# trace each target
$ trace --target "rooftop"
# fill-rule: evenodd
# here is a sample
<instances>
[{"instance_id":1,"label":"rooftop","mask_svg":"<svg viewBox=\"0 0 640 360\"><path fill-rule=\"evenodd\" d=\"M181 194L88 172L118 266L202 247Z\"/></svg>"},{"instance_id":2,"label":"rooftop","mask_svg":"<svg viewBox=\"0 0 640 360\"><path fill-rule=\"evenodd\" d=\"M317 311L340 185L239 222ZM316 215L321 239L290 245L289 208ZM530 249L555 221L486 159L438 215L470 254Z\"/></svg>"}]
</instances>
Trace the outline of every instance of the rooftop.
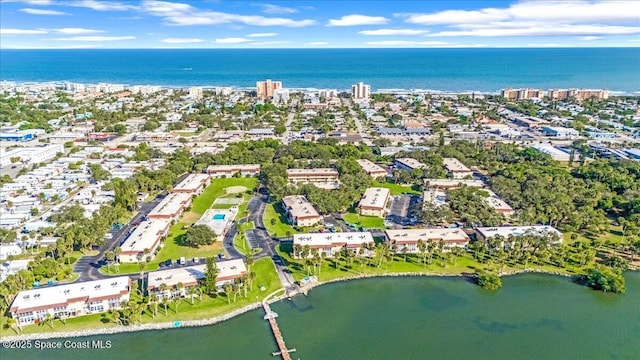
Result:
<instances>
[{"instance_id":1,"label":"rooftop","mask_svg":"<svg viewBox=\"0 0 640 360\"><path fill-rule=\"evenodd\" d=\"M204 278L206 273L206 264L176 268L151 272L148 275L148 289L152 289L159 288L163 283L169 287L173 287L180 283L184 286L192 286L197 284L197 280ZM242 259L232 259L234 260L217 261L216 266L218 271L217 278L218 282L235 278L243 275L247 270L245 265Z\"/></svg>"},{"instance_id":2,"label":"rooftop","mask_svg":"<svg viewBox=\"0 0 640 360\"><path fill-rule=\"evenodd\" d=\"M179 212L185 204L190 203L192 195L188 193L173 193L166 196L166 197L147 215L151 217L156 216L173 216Z\"/></svg>"},{"instance_id":3,"label":"rooftop","mask_svg":"<svg viewBox=\"0 0 640 360\"><path fill-rule=\"evenodd\" d=\"M153 251L154 245L159 238L165 234L169 227L171 221L165 220L152 220L141 222L139 226L127 237L121 247L122 253L135 252L137 253L142 252L146 249Z\"/></svg>"},{"instance_id":4,"label":"rooftop","mask_svg":"<svg viewBox=\"0 0 640 360\"><path fill-rule=\"evenodd\" d=\"M385 169L367 159L358 159L357 162L363 169L366 172L370 175L377 174L387 173Z\"/></svg>"},{"instance_id":5,"label":"rooftop","mask_svg":"<svg viewBox=\"0 0 640 360\"><path fill-rule=\"evenodd\" d=\"M296 218L313 217L318 217L320 216L314 207L308 201L305 196L299 195L294 195L290 196L283 197L282 201L292 217Z\"/></svg>"},{"instance_id":6,"label":"rooftop","mask_svg":"<svg viewBox=\"0 0 640 360\"><path fill-rule=\"evenodd\" d=\"M412 158L396 158L395 161L409 168L414 169L424 169L428 167L424 164Z\"/></svg>"},{"instance_id":7,"label":"rooftop","mask_svg":"<svg viewBox=\"0 0 640 360\"><path fill-rule=\"evenodd\" d=\"M359 203L359 207L373 208L377 208L384 209L386 202L389 197L390 193L390 189L384 188L373 187L367 189L363 195Z\"/></svg>"},{"instance_id":8,"label":"rooftop","mask_svg":"<svg viewBox=\"0 0 640 360\"><path fill-rule=\"evenodd\" d=\"M296 176L305 176L309 175L326 176L338 176L339 174L335 169L329 168L315 168L311 169L287 169L287 177Z\"/></svg>"},{"instance_id":9,"label":"rooftop","mask_svg":"<svg viewBox=\"0 0 640 360\"><path fill-rule=\"evenodd\" d=\"M459 159L453 158L443 158L443 166L450 172L469 172L472 171L458 160Z\"/></svg>"},{"instance_id":10,"label":"rooftop","mask_svg":"<svg viewBox=\"0 0 640 360\"><path fill-rule=\"evenodd\" d=\"M480 180L462 179L425 179L424 182L426 187L439 188L457 188L463 185L471 187L481 188L484 187L484 183Z\"/></svg>"},{"instance_id":11,"label":"rooftop","mask_svg":"<svg viewBox=\"0 0 640 360\"><path fill-rule=\"evenodd\" d=\"M562 239L563 234L552 226L546 225L536 225L532 226L516 226L494 227L479 227L475 229L485 238L490 238L500 236L506 239L510 236L521 236L528 234L538 236L556 234Z\"/></svg>"},{"instance_id":12,"label":"rooftop","mask_svg":"<svg viewBox=\"0 0 640 360\"><path fill-rule=\"evenodd\" d=\"M197 190L203 183L207 182L211 177L207 174L203 174L197 173L199 174L191 174L187 176L184 180L174 187L174 191L189 191L193 192Z\"/></svg>"},{"instance_id":13,"label":"rooftop","mask_svg":"<svg viewBox=\"0 0 640 360\"><path fill-rule=\"evenodd\" d=\"M342 232L340 233L318 233L298 234L294 234L293 241L294 244L298 244L303 246L307 245L311 247L318 247L323 246L328 247L342 245L360 245L363 243L373 243L374 241L370 232Z\"/></svg>"},{"instance_id":14,"label":"rooftop","mask_svg":"<svg viewBox=\"0 0 640 360\"><path fill-rule=\"evenodd\" d=\"M410 229L390 230L392 229L385 230L385 232L390 241L396 243L414 243L421 239L425 243L428 241L434 241L436 242L441 240L445 242L468 242L469 238L465 232L460 229L438 228L423 228L421 229Z\"/></svg>"}]
</instances>

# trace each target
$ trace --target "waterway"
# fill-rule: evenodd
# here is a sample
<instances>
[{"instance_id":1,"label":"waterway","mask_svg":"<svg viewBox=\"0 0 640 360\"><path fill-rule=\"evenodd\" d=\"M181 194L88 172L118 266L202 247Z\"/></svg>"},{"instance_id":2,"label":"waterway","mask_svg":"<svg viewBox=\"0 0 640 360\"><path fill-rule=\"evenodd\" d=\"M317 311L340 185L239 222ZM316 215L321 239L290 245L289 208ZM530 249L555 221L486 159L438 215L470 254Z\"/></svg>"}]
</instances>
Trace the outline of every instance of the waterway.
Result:
<instances>
[{"instance_id":1,"label":"waterway","mask_svg":"<svg viewBox=\"0 0 640 360\"><path fill-rule=\"evenodd\" d=\"M271 305L279 315L278 322L288 346L297 348L292 358L311 359L630 359L640 359L640 272L626 273L627 293L623 295L604 294L573 283L567 278L536 274L527 274L503 278L503 288L495 292L486 291L460 278L438 278L416 277L365 279L322 286L311 291L308 297L300 296ZM88 337L71 340L111 340L111 348L96 350L2 350L1 359L93 359L272 359L271 352L277 349L261 309L213 326Z\"/></svg>"}]
</instances>

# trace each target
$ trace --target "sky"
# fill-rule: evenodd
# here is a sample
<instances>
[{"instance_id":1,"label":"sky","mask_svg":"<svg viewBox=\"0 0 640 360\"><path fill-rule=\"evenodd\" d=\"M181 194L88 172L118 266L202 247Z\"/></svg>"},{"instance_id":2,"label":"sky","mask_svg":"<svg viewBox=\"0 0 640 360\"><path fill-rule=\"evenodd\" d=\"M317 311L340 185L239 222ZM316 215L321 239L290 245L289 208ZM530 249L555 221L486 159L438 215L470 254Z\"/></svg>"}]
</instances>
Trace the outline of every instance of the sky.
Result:
<instances>
[{"instance_id":1,"label":"sky","mask_svg":"<svg viewBox=\"0 0 640 360\"><path fill-rule=\"evenodd\" d=\"M640 47L640 0L490 1L477 0L421 1L346 1L332 0L310 1L232 1L214 0L186 1L124 0L120 1L86 0L0 0L0 48L8 49L89 48L365 48L424 47L447 48L466 47Z\"/></svg>"}]
</instances>

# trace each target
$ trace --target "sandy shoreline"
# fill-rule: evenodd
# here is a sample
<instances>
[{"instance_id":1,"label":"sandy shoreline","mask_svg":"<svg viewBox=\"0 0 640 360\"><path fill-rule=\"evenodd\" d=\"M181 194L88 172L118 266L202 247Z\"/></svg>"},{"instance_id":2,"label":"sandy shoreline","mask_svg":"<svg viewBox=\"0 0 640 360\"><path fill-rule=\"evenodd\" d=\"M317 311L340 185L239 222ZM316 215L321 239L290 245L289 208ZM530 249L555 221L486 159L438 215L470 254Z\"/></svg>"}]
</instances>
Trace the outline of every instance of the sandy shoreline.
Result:
<instances>
[{"instance_id":1,"label":"sandy shoreline","mask_svg":"<svg viewBox=\"0 0 640 360\"><path fill-rule=\"evenodd\" d=\"M262 307L262 302L256 302L228 313L212 318L198 320L176 321L180 323L178 327L175 322L151 323L126 326L118 326L107 328L99 328L65 332L38 333L21 335L4 336L0 337L4 341L27 340L37 340L57 338L68 338L142 331L206 326L215 324L226 321L240 315ZM418 276L435 277L459 277L468 278L472 277L472 273L453 274L400 272L401 273L363 274L344 277L322 282L317 282L305 285L298 291L284 295L279 296L268 300L269 303L280 301L286 298L301 294L305 294L310 290L316 287L328 284L368 278L397 277L414 277ZM572 275L533 269L525 269L501 274L499 276L509 276L527 273L540 273L568 277L573 277ZM5 330L8 332L12 330Z\"/></svg>"}]
</instances>

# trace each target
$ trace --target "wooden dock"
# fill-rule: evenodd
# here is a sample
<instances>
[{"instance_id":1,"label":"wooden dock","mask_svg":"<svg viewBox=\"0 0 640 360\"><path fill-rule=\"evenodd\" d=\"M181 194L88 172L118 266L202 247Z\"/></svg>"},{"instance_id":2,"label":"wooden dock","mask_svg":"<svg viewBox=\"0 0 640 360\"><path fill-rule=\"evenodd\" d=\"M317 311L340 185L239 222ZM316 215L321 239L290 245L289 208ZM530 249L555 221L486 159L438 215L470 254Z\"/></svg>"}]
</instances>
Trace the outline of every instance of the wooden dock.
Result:
<instances>
[{"instance_id":1,"label":"wooden dock","mask_svg":"<svg viewBox=\"0 0 640 360\"><path fill-rule=\"evenodd\" d=\"M266 301L262 303L266 314L264 318L268 321L271 327L272 332L277 343L279 350L278 352L273 352L272 355L275 356L281 356L283 360L291 360L290 352L296 352L296 349L289 349L287 348L280 330L276 321L277 313L273 312L270 308L269 304Z\"/></svg>"}]
</instances>

